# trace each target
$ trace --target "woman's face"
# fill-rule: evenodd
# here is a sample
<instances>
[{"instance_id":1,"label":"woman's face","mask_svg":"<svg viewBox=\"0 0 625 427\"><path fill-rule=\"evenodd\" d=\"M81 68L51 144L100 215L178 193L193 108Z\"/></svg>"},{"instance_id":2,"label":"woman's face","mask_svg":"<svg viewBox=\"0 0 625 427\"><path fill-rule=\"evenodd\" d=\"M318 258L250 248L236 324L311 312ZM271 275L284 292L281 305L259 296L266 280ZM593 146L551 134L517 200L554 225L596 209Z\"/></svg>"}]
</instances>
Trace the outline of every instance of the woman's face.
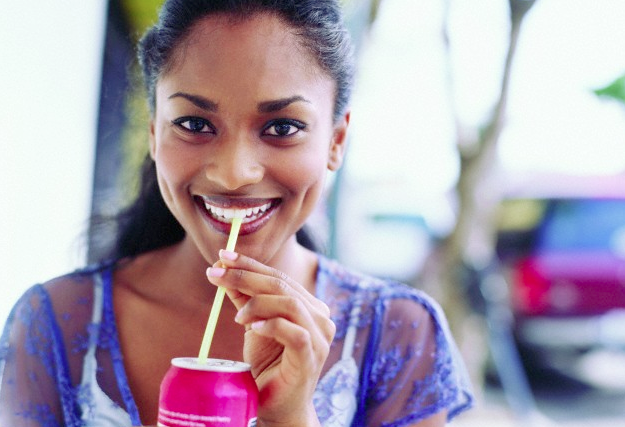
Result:
<instances>
[{"instance_id":1,"label":"woman's face","mask_svg":"<svg viewBox=\"0 0 625 427\"><path fill-rule=\"evenodd\" d=\"M157 167L158 179L162 194L169 208L187 232L186 241L191 239L208 262L216 262L219 249L224 249L232 217L237 211L245 214L236 249L265 263L275 264L287 259L295 245L294 233L303 225L321 195L327 169L334 170L341 164L349 114L337 122L333 120L335 82L320 69L313 57L301 46L289 27L273 16L258 15L250 19L234 23L222 17L207 17L194 26L188 38L175 52L173 67L157 82L155 114L151 126L150 150Z\"/></svg>"}]
</instances>

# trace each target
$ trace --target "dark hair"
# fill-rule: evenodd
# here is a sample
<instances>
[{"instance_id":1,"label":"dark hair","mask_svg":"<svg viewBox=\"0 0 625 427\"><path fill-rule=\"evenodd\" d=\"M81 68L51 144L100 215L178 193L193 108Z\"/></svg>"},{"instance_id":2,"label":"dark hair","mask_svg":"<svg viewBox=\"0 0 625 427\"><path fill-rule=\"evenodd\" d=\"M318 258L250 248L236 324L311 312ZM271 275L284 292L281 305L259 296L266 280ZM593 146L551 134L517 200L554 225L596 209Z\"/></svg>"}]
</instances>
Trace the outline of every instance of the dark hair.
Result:
<instances>
[{"instance_id":1,"label":"dark hair","mask_svg":"<svg viewBox=\"0 0 625 427\"><path fill-rule=\"evenodd\" d=\"M210 15L221 14L236 19L245 19L253 14L266 13L274 14L291 27L305 48L317 61L321 69L336 82L335 103L333 112L335 120L343 116L348 104L354 79L354 68L353 49L349 33L344 24L339 0L167 0L162 6L157 23L145 33L138 44L138 58L142 70L150 108L153 114L155 107L155 88L159 78L170 70L175 60L176 49L185 39L197 22ZM115 258L130 257L155 249L171 245L182 240L185 234L184 230L170 212L161 196L156 177L156 166L148 155L143 165L140 191L135 201L118 216L117 238L111 255ZM314 241L304 228L297 233L299 243L316 250Z\"/></svg>"}]
</instances>

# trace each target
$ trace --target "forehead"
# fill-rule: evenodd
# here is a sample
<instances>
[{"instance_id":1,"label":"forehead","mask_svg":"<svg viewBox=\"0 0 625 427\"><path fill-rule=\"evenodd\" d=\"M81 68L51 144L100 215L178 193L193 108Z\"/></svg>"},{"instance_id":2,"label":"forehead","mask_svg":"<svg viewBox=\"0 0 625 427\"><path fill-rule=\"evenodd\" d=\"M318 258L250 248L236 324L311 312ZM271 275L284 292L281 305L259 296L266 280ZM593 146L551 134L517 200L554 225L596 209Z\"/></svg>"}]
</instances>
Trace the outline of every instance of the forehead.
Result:
<instances>
[{"instance_id":1,"label":"forehead","mask_svg":"<svg viewBox=\"0 0 625 427\"><path fill-rule=\"evenodd\" d=\"M237 64L250 69L296 67L310 75L329 77L320 67L316 57L304 45L302 36L297 35L297 31L277 16L269 13L258 13L247 16L234 16L227 14L218 14L201 19L195 24L182 42L174 51L169 73L188 65L203 65L212 70L219 70L220 65L231 67L231 71L239 71Z\"/></svg>"}]
</instances>

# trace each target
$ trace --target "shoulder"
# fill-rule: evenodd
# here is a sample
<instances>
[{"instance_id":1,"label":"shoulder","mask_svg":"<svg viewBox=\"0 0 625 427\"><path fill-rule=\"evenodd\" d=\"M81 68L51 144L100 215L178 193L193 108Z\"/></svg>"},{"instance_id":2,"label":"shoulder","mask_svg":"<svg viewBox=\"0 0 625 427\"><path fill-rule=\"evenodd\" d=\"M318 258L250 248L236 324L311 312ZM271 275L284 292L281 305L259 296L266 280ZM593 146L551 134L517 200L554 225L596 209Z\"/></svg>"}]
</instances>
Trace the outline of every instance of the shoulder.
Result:
<instances>
[{"instance_id":1,"label":"shoulder","mask_svg":"<svg viewBox=\"0 0 625 427\"><path fill-rule=\"evenodd\" d=\"M343 294L351 299L356 299L364 303L368 302L387 306L391 304L399 311L415 314L431 314L439 317L441 313L440 306L430 295L419 289L391 279L376 277L351 269L336 261L320 256L319 271L326 293L336 296Z\"/></svg>"},{"instance_id":2,"label":"shoulder","mask_svg":"<svg viewBox=\"0 0 625 427\"><path fill-rule=\"evenodd\" d=\"M29 354L38 354L50 362L52 357L51 350L58 356L65 355L70 359L78 357L88 344L89 329L92 322L95 297L94 290L95 276L102 271L102 267L90 267L67 274L33 286L26 290L14 305L5 323L0 344L5 347L11 346L15 348L25 347Z\"/></svg>"},{"instance_id":3,"label":"shoulder","mask_svg":"<svg viewBox=\"0 0 625 427\"><path fill-rule=\"evenodd\" d=\"M411 331L420 335L426 333L433 336L449 334L447 322L440 305L430 296L422 290L394 280L371 276L351 269L336 261L325 258L320 258L319 274L323 283L326 303L332 307L335 314L335 319L341 324L347 321L351 308L356 305L360 306L360 319L363 325L377 322L376 327L382 328L387 336L393 331L404 333Z\"/></svg>"},{"instance_id":4,"label":"shoulder","mask_svg":"<svg viewBox=\"0 0 625 427\"><path fill-rule=\"evenodd\" d=\"M92 265L32 286L24 292L15 305L13 311L15 315L30 313L34 311L39 312L39 316L52 317L67 317L74 312L84 310L90 310L93 292L94 275L101 273L106 267L102 265Z\"/></svg>"},{"instance_id":5,"label":"shoulder","mask_svg":"<svg viewBox=\"0 0 625 427\"><path fill-rule=\"evenodd\" d=\"M68 304L74 304L80 301L81 298L92 293L93 287L97 276L100 275L110 267L105 265L91 265L81 269L77 270L68 274L54 278L40 285L50 297L55 305L60 308Z\"/></svg>"}]
</instances>

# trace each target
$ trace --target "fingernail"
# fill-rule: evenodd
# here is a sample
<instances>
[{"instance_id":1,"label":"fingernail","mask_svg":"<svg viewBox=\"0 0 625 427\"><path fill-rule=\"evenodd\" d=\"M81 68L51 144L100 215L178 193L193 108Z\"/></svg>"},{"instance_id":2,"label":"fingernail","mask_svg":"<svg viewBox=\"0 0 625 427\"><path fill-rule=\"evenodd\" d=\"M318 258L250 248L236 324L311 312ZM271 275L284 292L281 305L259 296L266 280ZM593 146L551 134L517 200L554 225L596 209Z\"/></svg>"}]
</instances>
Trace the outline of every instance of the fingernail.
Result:
<instances>
[{"instance_id":1,"label":"fingernail","mask_svg":"<svg viewBox=\"0 0 625 427\"><path fill-rule=\"evenodd\" d=\"M251 329L256 330L261 328L266 322L265 320L258 320L260 321L256 321L251 324Z\"/></svg>"},{"instance_id":2,"label":"fingernail","mask_svg":"<svg viewBox=\"0 0 625 427\"><path fill-rule=\"evenodd\" d=\"M241 323L240 321L242 317L242 313L243 309L240 309L236 314L234 319L236 323Z\"/></svg>"},{"instance_id":3,"label":"fingernail","mask_svg":"<svg viewBox=\"0 0 625 427\"><path fill-rule=\"evenodd\" d=\"M226 271L226 269L217 267L209 267L207 270L207 275L210 277L214 277L216 278L223 277Z\"/></svg>"},{"instance_id":4,"label":"fingernail","mask_svg":"<svg viewBox=\"0 0 625 427\"><path fill-rule=\"evenodd\" d=\"M238 258L238 254L235 252L230 251L222 249L219 253L221 259L222 258L228 260L234 261Z\"/></svg>"}]
</instances>

